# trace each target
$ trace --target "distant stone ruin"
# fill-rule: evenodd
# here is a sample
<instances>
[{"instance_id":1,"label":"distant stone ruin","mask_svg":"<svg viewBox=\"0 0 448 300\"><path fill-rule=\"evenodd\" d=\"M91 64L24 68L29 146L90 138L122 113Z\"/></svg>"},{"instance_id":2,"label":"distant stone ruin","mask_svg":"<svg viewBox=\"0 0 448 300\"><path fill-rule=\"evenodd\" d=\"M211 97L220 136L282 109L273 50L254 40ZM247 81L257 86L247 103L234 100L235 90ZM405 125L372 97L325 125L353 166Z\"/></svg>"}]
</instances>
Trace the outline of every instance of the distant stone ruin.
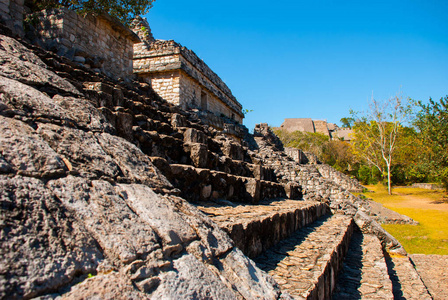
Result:
<instances>
[{"instance_id":1,"label":"distant stone ruin","mask_svg":"<svg viewBox=\"0 0 448 300\"><path fill-rule=\"evenodd\" d=\"M350 141L351 139L352 130L347 128L341 128L333 123L329 123L325 120L313 120L310 118L286 118L280 127L280 129L290 132L298 131L312 133L319 133L323 134L331 139L341 139L346 141Z\"/></svg>"}]
</instances>

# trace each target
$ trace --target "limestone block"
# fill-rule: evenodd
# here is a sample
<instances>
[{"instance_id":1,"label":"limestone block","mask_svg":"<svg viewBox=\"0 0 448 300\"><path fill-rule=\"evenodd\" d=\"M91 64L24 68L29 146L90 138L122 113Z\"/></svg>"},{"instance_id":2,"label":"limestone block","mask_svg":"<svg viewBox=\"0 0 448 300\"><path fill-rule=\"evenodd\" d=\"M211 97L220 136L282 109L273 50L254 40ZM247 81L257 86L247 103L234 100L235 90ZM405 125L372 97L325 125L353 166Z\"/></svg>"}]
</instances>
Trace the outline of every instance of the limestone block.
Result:
<instances>
[{"instance_id":1,"label":"limestone block","mask_svg":"<svg viewBox=\"0 0 448 300\"><path fill-rule=\"evenodd\" d=\"M207 142L207 137L204 133L193 128L188 128L184 133L184 142L187 143L199 143L206 144Z\"/></svg>"},{"instance_id":2,"label":"limestone block","mask_svg":"<svg viewBox=\"0 0 448 300\"><path fill-rule=\"evenodd\" d=\"M226 141L222 146L222 150L225 155L235 160L243 160L244 156L243 152L243 148L239 145L230 141Z\"/></svg>"},{"instance_id":3,"label":"limestone block","mask_svg":"<svg viewBox=\"0 0 448 300\"><path fill-rule=\"evenodd\" d=\"M26 124L20 121L0 116L0 153L2 153L3 158L8 164L12 168L20 174L28 176L38 176L43 177L54 176L63 174L68 170L62 158L52 149L48 145L33 129Z\"/></svg>"},{"instance_id":4,"label":"limestone block","mask_svg":"<svg viewBox=\"0 0 448 300\"><path fill-rule=\"evenodd\" d=\"M0 57L3 62L0 66L0 75L4 78L14 79L26 84L42 86L48 84L56 88L76 95L80 95L80 92L71 84L54 73L46 69L42 62L34 56L29 54L22 58L20 54L25 51L23 46L19 47L17 42L13 42L10 38L0 37L0 42L3 47L0 51ZM8 49L6 51L2 49Z\"/></svg>"},{"instance_id":5,"label":"limestone block","mask_svg":"<svg viewBox=\"0 0 448 300\"><path fill-rule=\"evenodd\" d=\"M194 166L200 168L206 167L208 160L208 152L207 147L205 144L197 143L185 143L184 146L184 151L188 153L190 153L190 158L193 163Z\"/></svg>"},{"instance_id":6,"label":"limestone block","mask_svg":"<svg viewBox=\"0 0 448 300\"><path fill-rule=\"evenodd\" d=\"M111 124L107 120L105 116L99 112L97 108L89 101L81 98L67 97L63 97L59 95L55 95L52 99L56 105L57 104L68 112L67 115L71 117L73 121L77 123L77 125L88 129L94 131L99 131L112 132L115 130Z\"/></svg>"},{"instance_id":7,"label":"limestone block","mask_svg":"<svg viewBox=\"0 0 448 300\"><path fill-rule=\"evenodd\" d=\"M151 299L189 299L187 298L202 299L208 298L213 299L227 299L232 300L238 297L236 293L217 276L196 259L194 256L187 254L174 261L173 266L173 271L164 273L160 275L161 280L160 284L151 296Z\"/></svg>"},{"instance_id":8,"label":"limestone block","mask_svg":"<svg viewBox=\"0 0 448 300\"><path fill-rule=\"evenodd\" d=\"M82 274L94 273L99 263L103 258L102 250L97 246L97 242L91 236L82 222L78 222L76 214L61 206L59 202L39 179L17 176L12 178L0 175L0 217L2 224L0 237L0 263L3 275L0 281L0 298L32 298L50 290L55 290L70 283L76 277Z\"/></svg>"},{"instance_id":9,"label":"limestone block","mask_svg":"<svg viewBox=\"0 0 448 300\"><path fill-rule=\"evenodd\" d=\"M133 122L133 115L129 113L120 111L116 112L114 112L114 113L116 117L116 128L118 135L124 138L129 141L133 141L133 134L132 130Z\"/></svg>"},{"instance_id":10,"label":"limestone block","mask_svg":"<svg viewBox=\"0 0 448 300\"><path fill-rule=\"evenodd\" d=\"M244 180L245 183L245 187L247 195L250 197L251 203L257 203L260 199L260 189L261 185L260 181L253 178L248 178Z\"/></svg>"},{"instance_id":11,"label":"limestone block","mask_svg":"<svg viewBox=\"0 0 448 300\"><path fill-rule=\"evenodd\" d=\"M281 293L280 289L274 279L266 273L260 270L253 261L246 257L236 246L235 248L224 257L219 260L218 268L222 269L227 279L245 299L279 299Z\"/></svg>"},{"instance_id":12,"label":"limestone block","mask_svg":"<svg viewBox=\"0 0 448 300\"><path fill-rule=\"evenodd\" d=\"M90 178L115 178L121 172L118 166L113 160L102 148L93 134L89 132L85 132L77 129L59 126L51 124L39 124L37 131L50 146L54 150L60 155L66 157L76 172L78 172L84 176Z\"/></svg>"},{"instance_id":13,"label":"limestone block","mask_svg":"<svg viewBox=\"0 0 448 300\"><path fill-rule=\"evenodd\" d=\"M171 120L171 124L174 128L185 127L186 127L187 123L186 119L183 115L175 113L175 114L172 115Z\"/></svg>"},{"instance_id":14,"label":"limestone block","mask_svg":"<svg viewBox=\"0 0 448 300\"><path fill-rule=\"evenodd\" d=\"M164 198L171 202L173 206L177 208L182 215L182 218L187 221L199 237L203 245L213 256L218 257L229 251L233 246L233 242L225 232L218 227L219 226L206 216L197 208L183 199L175 196L164 196Z\"/></svg>"},{"instance_id":15,"label":"limestone block","mask_svg":"<svg viewBox=\"0 0 448 300\"><path fill-rule=\"evenodd\" d=\"M111 156L120 168L126 178L132 182L145 184L152 188L159 189L171 189L172 185L168 181L152 163L150 159L138 148L134 145L116 136L105 133L98 133L95 135L97 138L99 143L104 151Z\"/></svg>"},{"instance_id":16,"label":"limestone block","mask_svg":"<svg viewBox=\"0 0 448 300\"><path fill-rule=\"evenodd\" d=\"M131 209L138 214L143 221L151 225L151 227L155 229L157 233L163 240L165 245L174 245L185 244L197 238L197 236L195 232L180 214L173 213L176 211L174 206L169 202L153 192L149 187L141 185L131 184L119 184L116 189L125 200Z\"/></svg>"},{"instance_id":17,"label":"limestone block","mask_svg":"<svg viewBox=\"0 0 448 300\"><path fill-rule=\"evenodd\" d=\"M82 282L71 287L70 291L64 294L62 298L69 300L73 300L85 298L89 299L89 298L93 299L97 298L104 299L149 299L149 298L144 289L139 290L136 285L129 285L130 279L121 272L112 271L112 272L103 273L87 279Z\"/></svg>"},{"instance_id":18,"label":"limestone block","mask_svg":"<svg viewBox=\"0 0 448 300\"><path fill-rule=\"evenodd\" d=\"M71 210L84 225L92 236L94 236L109 259L116 262L128 263L134 261L138 256L145 255L160 247L155 232L133 211L129 207L126 201L117 193L112 185L105 181L91 181L78 177L69 176L58 180L50 181L48 186L62 202L64 206Z\"/></svg>"}]
</instances>

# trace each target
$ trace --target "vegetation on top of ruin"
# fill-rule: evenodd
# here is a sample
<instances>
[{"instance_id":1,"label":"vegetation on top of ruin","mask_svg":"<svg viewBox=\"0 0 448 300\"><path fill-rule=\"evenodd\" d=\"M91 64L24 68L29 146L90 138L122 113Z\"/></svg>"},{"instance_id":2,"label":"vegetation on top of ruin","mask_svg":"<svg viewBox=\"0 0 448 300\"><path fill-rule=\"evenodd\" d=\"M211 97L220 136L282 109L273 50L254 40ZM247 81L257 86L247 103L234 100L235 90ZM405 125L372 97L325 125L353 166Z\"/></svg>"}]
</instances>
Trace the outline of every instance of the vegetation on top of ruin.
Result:
<instances>
[{"instance_id":1,"label":"vegetation on top of ruin","mask_svg":"<svg viewBox=\"0 0 448 300\"><path fill-rule=\"evenodd\" d=\"M27 0L26 2L27 6L31 8L31 10L40 10L50 8L58 8L65 7L76 11L82 14L107 14L120 20L123 24L128 25L137 16L146 14L155 0Z\"/></svg>"}]
</instances>

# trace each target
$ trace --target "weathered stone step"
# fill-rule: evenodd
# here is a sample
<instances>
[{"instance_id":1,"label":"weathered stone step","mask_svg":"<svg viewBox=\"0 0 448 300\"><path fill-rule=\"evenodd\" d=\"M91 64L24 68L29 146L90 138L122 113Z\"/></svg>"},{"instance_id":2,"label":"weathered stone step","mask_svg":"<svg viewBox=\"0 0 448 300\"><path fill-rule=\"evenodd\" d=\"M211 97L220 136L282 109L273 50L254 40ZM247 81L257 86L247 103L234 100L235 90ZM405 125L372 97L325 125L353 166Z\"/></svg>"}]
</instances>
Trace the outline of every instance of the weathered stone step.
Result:
<instances>
[{"instance_id":1,"label":"weathered stone step","mask_svg":"<svg viewBox=\"0 0 448 300\"><path fill-rule=\"evenodd\" d=\"M336 282L336 275L342 267L342 262L347 252L351 236L355 226L352 218L342 215L333 215L322 218L311 225L298 231L289 238L281 242L261 255L254 259L258 266L273 276L282 289L287 292L293 297L297 299L330 299Z\"/></svg>"},{"instance_id":2,"label":"weathered stone step","mask_svg":"<svg viewBox=\"0 0 448 300\"><path fill-rule=\"evenodd\" d=\"M334 300L369 299L394 299L392 288L392 283L388 275L388 270L380 241L375 235L369 234L362 234L359 230L355 230L352 237L347 255L344 260L343 267L338 279L333 297Z\"/></svg>"},{"instance_id":3,"label":"weathered stone step","mask_svg":"<svg viewBox=\"0 0 448 300\"><path fill-rule=\"evenodd\" d=\"M327 205L323 203L314 201L302 201L282 199L278 200L261 201L258 205L241 204L235 205L226 201L221 204L211 202L197 207L205 213L223 229L228 233L235 243L237 247L250 257L255 257L280 241L288 237L299 229L308 225L329 212Z\"/></svg>"},{"instance_id":4,"label":"weathered stone step","mask_svg":"<svg viewBox=\"0 0 448 300\"><path fill-rule=\"evenodd\" d=\"M171 164L169 169L160 167L165 170L164 174L174 186L180 189L184 198L193 201L203 201L211 199L225 199L233 201L254 204L264 199L281 198L286 198L301 199L302 195L300 185L283 184L261 180L250 177L237 176L223 172L200 168L196 168L190 165L176 164Z\"/></svg>"},{"instance_id":5,"label":"weathered stone step","mask_svg":"<svg viewBox=\"0 0 448 300\"><path fill-rule=\"evenodd\" d=\"M397 299L420 300L428 300L433 299L414 266L408 256L390 255L392 256L386 255L386 259L389 275L392 281L394 298Z\"/></svg>"}]
</instances>

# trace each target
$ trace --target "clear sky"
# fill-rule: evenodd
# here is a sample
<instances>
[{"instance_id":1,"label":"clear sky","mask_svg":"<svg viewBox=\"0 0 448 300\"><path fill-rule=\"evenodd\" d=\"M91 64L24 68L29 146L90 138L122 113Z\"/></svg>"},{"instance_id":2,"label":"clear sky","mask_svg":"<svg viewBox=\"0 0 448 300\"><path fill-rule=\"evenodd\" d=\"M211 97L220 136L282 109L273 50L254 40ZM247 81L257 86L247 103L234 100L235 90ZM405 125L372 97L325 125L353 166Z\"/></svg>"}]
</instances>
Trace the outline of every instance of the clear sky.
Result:
<instances>
[{"instance_id":1,"label":"clear sky","mask_svg":"<svg viewBox=\"0 0 448 300\"><path fill-rule=\"evenodd\" d=\"M216 0L156 0L154 6L146 16L156 39L173 40L194 51L227 84L243 107L252 110L243 121L251 131L256 123L267 123L272 126L280 126L284 118L302 118L325 119L329 122L340 124L339 120L349 115L350 108L359 111L365 110L373 92L374 98L380 100L389 98L401 92L403 96L419 100L438 99L448 94L448 0L394 0L382 1L338 0L277 1L253 0L227 1Z\"/></svg>"}]
</instances>

